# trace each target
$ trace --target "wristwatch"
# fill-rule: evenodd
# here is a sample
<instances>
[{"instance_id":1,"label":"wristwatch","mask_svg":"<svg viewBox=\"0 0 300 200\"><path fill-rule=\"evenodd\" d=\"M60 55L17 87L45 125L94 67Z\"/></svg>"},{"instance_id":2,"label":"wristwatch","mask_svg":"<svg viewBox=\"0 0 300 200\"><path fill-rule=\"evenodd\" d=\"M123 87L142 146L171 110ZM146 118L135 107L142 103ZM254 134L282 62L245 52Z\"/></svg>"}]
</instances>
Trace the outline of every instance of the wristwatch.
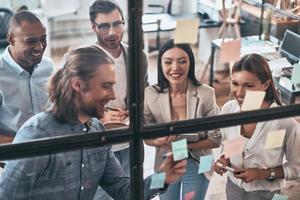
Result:
<instances>
[{"instance_id":1,"label":"wristwatch","mask_svg":"<svg viewBox=\"0 0 300 200\"><path fill-rule=\"evenodd\" d=\"M274 168L270 168L270 172L271 172L269 177L266 179L270 182L271 182L275 180L276 179L275 174L276 176Z\"/></svg>"}]
</instances>

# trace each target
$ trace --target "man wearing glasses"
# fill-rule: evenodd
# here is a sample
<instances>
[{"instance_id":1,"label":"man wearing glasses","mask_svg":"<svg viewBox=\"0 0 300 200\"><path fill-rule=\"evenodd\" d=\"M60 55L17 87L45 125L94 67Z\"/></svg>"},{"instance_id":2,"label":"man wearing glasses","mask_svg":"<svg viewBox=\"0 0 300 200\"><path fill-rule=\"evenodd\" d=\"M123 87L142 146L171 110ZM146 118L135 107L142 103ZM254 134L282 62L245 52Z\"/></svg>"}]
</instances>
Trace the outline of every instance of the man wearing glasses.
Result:
<instances>
[{"instance_id":1,"label":"man wearing glasses","mask_svg":"<svg viewBox=\"0 0 300 200\"><path fill-rule=\"evenodd\" d=\"M128 119L128 100L127 96L128 92L127 86L129 69L128 46L122 42L125 22L122 10L121 9L118 4L110 0L97 0L89 7L89 14L92 28L97 37L97 43L111 54L115 60L116 74L116 78L117 82L114 87L116 98L107 104L108 108L104 116L101 120L104 124L114 122L126 122ZM129 177L130 173L129 148L129 143L125 143L121 144L112 145L112 150L122 166L125 172ZM148 65L146 55L142 52L142 70L144 75L144 87L148 86L147 75L147 67ZM99 189L94 199L99 199L103 200L107 199L111 199L104 191Z\"/></svg>"}]
</instances>

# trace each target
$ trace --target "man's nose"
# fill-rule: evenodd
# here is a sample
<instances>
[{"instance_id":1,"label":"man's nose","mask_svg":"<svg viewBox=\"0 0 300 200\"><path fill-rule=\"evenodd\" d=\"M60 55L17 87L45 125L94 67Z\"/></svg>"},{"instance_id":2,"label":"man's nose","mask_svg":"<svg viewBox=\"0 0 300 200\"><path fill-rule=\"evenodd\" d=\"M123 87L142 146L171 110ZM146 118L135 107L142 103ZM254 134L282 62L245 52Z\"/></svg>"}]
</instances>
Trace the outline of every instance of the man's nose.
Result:
<instances>
[{"instance_id":1,"label":"man's nose","mask_svg":"<svg viewBox=\"0 0 300 200\"><path fill-rule=\"evenodd\" d=\"M109 35L111 34L114 34L115 32L115 30L112 24L111 24L109 28L109 33L108 31Z\"/></svg>"},{"instance_id":2,"label":"man's nose","mask_svg":"<svg viewBox=\"0 0 300 200\"><path fill-rule=\"evenodd\" d=\"M44 46L42 42L40 41L36 42L36 43L34 47L35 50L43 50L44 48Z\"/></svg>"},{"instance_id":3,"label":"man's nose","mask_svg":"<svg viewBox=\"0 0 300 200\"><path fill-rule=\"evenodd\" d=\"M109 98L112 100L113 100L117 97L115 97L115 93L114 89L112 89L109 94Z\"/></svg>"}]
</instances>

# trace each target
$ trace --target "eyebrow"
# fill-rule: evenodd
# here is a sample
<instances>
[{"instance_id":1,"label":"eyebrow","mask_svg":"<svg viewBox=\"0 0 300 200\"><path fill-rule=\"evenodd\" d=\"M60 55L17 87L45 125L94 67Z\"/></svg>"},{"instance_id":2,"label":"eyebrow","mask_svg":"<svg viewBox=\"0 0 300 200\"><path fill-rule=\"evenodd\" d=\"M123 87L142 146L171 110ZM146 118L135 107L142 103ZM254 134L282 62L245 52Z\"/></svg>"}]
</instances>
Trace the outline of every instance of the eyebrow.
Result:
<instances>
[{"instance_id":1,"label":"eyebrow","mask_svg":"<svg viewBox=\"0 0 300 200\"><path fill-rule=\"evenodd\" d=\"M164 59L176 59L189 58L186 56L182 56L182 57L177 58L167 57L162 58Z\"/></svg>"}]
</instances>

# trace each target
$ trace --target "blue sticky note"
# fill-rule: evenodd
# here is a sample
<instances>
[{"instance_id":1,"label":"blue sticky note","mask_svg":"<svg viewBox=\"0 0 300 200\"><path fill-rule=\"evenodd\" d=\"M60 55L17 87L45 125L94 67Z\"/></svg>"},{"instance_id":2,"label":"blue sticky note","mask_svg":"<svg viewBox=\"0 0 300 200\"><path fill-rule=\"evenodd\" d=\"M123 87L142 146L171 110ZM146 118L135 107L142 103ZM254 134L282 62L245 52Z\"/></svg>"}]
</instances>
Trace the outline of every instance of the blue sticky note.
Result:
<instances>
[{"instance_id":1,"label":"blue sticky note","mask_svg":"<svg viewBox=\"0 0 300 200\"><path fill-rule=\"evenodd\" d=\"M277 194L275 194L272 199L273 200L288 200L288 197L283 195Z\"/></svg>"},{"instance_id":2,"label":"blue sticky note","mask_svg":"<svg viewBox=\"0 0 300 200\"><path fill-rule=\"evenodd\" d=\"M295 84L300 83L300 64L295 64L294 66L293 64L293 69L291 78L291 82Z\"/></svg>"},{"instance_id":3,"label":"blue sticky note","mask_svg":"<svg viewBox=\"0 0 300 200\"><path fill-rule=\"evenodd\" d=\"M167 173L164 172L160 173L156 173L151 176L151 180L150 189L157 189L162 188L164 187L166 174Z\"/></svg>"},{"instance_id":4,"label":"blue sticky note","mask_svg":"<svg viewBox=\"0 0 300 200\"><path fill-rule=\"evenodd\" d=\"M199 160L200 160L199 171L198 169L198 174L206 172L211 170L211 166L214 158L213 155L208 155L204 156L201 156Z\"/></svg>"},{"instance_id":5,"label":"blue sticky note","mask_svg":"<svg viewBox=\"0 0 300 200\"><path fill-rule=\"evenodd\" d=\"M172 147L173 157L174 161L182 160L186 158L188 158L187 141L186 139L182 139L182 140L175 141L171 143Z\"/></svg>"}]
</instances>

